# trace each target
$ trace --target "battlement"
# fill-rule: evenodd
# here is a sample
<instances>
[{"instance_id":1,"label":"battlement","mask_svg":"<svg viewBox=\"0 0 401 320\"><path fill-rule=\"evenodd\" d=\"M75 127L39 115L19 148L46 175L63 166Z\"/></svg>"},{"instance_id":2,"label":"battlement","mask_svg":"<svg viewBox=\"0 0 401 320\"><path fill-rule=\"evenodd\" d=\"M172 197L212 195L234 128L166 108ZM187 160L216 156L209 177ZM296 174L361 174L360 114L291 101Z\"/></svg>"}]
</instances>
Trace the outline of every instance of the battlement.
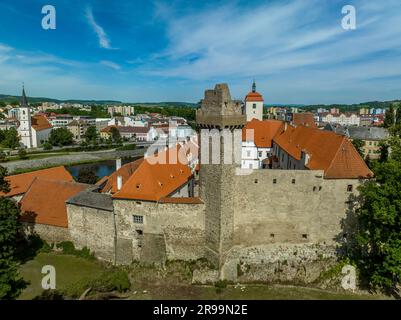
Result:
<instances>
[{"instance_id":1,"label":"battlement","mask_svg":"<svg viewBox=\"0 0 401 320\"><path fill-rule=\"evenodd\" d=\"M209 89L205 91L204 99L201 100L201 106L196 113L196 122L201 127L224 129L222 128L241 128L246 122L246 117L242 111L242 101L232 100L228 85L226 84L216 84L215 89Z\"/></svg>"}]
</instances>

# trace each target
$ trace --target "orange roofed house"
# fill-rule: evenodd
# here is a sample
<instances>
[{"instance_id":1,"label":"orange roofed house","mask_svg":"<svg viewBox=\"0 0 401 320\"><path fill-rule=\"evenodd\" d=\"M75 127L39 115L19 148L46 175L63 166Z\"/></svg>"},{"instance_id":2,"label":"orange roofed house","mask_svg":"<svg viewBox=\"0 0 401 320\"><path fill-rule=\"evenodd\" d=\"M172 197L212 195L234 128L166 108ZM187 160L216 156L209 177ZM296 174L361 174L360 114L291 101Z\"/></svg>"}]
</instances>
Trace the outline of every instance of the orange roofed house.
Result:
<instances>
[{"instance_id":1,"label":"orange roofed house","mask_svg":"<svg viewBox=\"0 0 401 320\"><path fill-rule=\"evenodd\" d=\"M68 230L68 224L66 204L66 200L91 186L88 185L76 183L70 173L62 166L25 173L5 177L11 187L8 193L1 192L0 196L10 197L20 204L21 212L21 216L20 220L28 226L27 230L36 232L44 239L52 241L63 241L69 239Z\"/></svg>"},{"instance_id":2,"label":"orange roofed house","mask_svg":"<svg viewBox=\"0 0 401 320\"><path fill-rule=\"evenodd\" d=\"M280 128L284 127L284 122L277 120L262 120L253 119L252 121L248 122L242 130L242 139L241 162L241 169L257 169L264 168L266 161L273 155L273 138L280 129Z\"/></svg>"}]
</instances>

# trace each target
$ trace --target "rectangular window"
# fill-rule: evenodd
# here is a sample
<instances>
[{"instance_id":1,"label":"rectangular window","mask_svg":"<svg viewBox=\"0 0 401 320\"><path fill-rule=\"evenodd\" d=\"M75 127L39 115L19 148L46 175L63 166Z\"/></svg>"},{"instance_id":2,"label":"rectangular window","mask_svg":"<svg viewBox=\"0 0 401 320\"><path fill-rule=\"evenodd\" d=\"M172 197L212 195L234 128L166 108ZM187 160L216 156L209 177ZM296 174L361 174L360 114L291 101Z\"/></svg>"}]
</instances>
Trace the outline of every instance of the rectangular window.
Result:
<instances>
[{"instance_id":1,"label":"rectangular window","mask_svg":"<svg viewBox=\"0 0 401 320\"><path fill-rule=\"evenodd\" d=\"M256 104L253 104L253 109L256 109Z\"/></svg>"},{"instance_id":2,"label":"rectangular window","mask_svg":"<svg viewBox=\"0 0 401 320\"><path fill-rule=\"evenodd\" d=\"M143 216L135 215L133 215L133 222L136 224L143 224Z\"/></svg>"},{"instance_id":3,"label":"rectangular window","mask_svg":"<svg viewBox=\"0 0 401 320\"><path fill-rule=\"evenodd\" d=\"M296 182L296 180L294 179L292 179L292 184L295 184Z\"/></svg>"},{"instance_id":4,"label":"rectangular window","mask_svg":"<svg viewBox=\"0 0 401 320\"><path fill-rule=\"evenodd\" d=\"M262 157L262 152L260 150L258 153L259 157Z\"/></svg>"},{"instance_id":5,"label":"rectangular window","mask_svg":"<svg viewBox=\"0 0 401 320\"><path fill-rule=\"evenodd\" d=\"M277 179L273 179L273 184L276 184L277 183Z\"/></svg>"},{"instance_id":6,"label":"rectangular window","mask_svg":"<svg viewBox=\"0 0 401 320\"><path fill-rule=\"evenodd\" d=\"M347 188L347 192L352 192L353 190L353 185L348 185Z\"/></svg>"},{"instance_id":7,"label":"rectangular window","mask_svg":"<svg viewBox=\"0 0 401 320\"><path fill-rule=\"evenodd\" d=\"M308 235L306 234L302 234L302 238L305 239L309 238L308 237Z\"/></svg>"}]
</instances>

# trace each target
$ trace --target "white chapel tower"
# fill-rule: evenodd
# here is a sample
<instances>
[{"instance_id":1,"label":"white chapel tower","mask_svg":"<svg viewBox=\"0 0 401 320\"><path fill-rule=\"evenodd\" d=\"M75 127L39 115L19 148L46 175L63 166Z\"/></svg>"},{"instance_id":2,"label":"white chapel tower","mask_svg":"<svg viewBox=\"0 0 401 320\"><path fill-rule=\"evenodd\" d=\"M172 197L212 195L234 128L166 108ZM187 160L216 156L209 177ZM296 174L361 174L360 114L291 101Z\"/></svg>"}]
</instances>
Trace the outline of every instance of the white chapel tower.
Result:
<instances>
[{"instance_id":1,"label":"white chapel tower","mask_svg":"<svg viewBox=\"0 0 401 320\"><path fill-rule=\"evenodd\" d=\"M262 95L257 92L256 91L256 85L254 80L252 87L252 91L248 93L246 97L245 98L245 106L246 118L247 122L253 120L251 119L256 119L262 121L263 119L263 107L264 101Z\"/></svg>"},{"instance_id":2,"label":"white chapel tower","mask_svg":"<svg viewBox=\"0 0 401 320\"><path fill-rule=\"evenodd\" d=\"M23 86L21 104L19 108L19 119L20 125L18 129L21 139L21 141L26 148L31 148L33 147L32 142L32 135L31 118L30 107L29 107L24 88Z\"/></svg>"}]
</instances>

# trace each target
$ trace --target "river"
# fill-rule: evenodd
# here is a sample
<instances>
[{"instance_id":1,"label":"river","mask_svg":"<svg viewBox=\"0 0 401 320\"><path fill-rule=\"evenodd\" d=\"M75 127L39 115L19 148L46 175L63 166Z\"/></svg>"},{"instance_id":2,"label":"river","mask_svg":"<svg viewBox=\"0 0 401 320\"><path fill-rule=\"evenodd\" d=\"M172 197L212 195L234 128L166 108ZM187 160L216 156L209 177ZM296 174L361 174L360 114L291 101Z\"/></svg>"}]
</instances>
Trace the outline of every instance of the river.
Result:
<instances>
[{"instance_id":1,"label":"river","mask_svg":"<svg viewBox=\"0 0 401 320\"><path fill-rule=\"evenodd\" d=\"M105 160L103 161L86 164L81 164L70 166L66 166L66 168L71 174L74 178L78 177L79 170L83 168L88 168L94 171L99 180L100 179L113 173L116 169L116 161L114 160ZM131 162L139 158L140 157L129 157L125 158L122 158L122 165L127 164L125 163Z\"/></svg>"}]
</instances>

